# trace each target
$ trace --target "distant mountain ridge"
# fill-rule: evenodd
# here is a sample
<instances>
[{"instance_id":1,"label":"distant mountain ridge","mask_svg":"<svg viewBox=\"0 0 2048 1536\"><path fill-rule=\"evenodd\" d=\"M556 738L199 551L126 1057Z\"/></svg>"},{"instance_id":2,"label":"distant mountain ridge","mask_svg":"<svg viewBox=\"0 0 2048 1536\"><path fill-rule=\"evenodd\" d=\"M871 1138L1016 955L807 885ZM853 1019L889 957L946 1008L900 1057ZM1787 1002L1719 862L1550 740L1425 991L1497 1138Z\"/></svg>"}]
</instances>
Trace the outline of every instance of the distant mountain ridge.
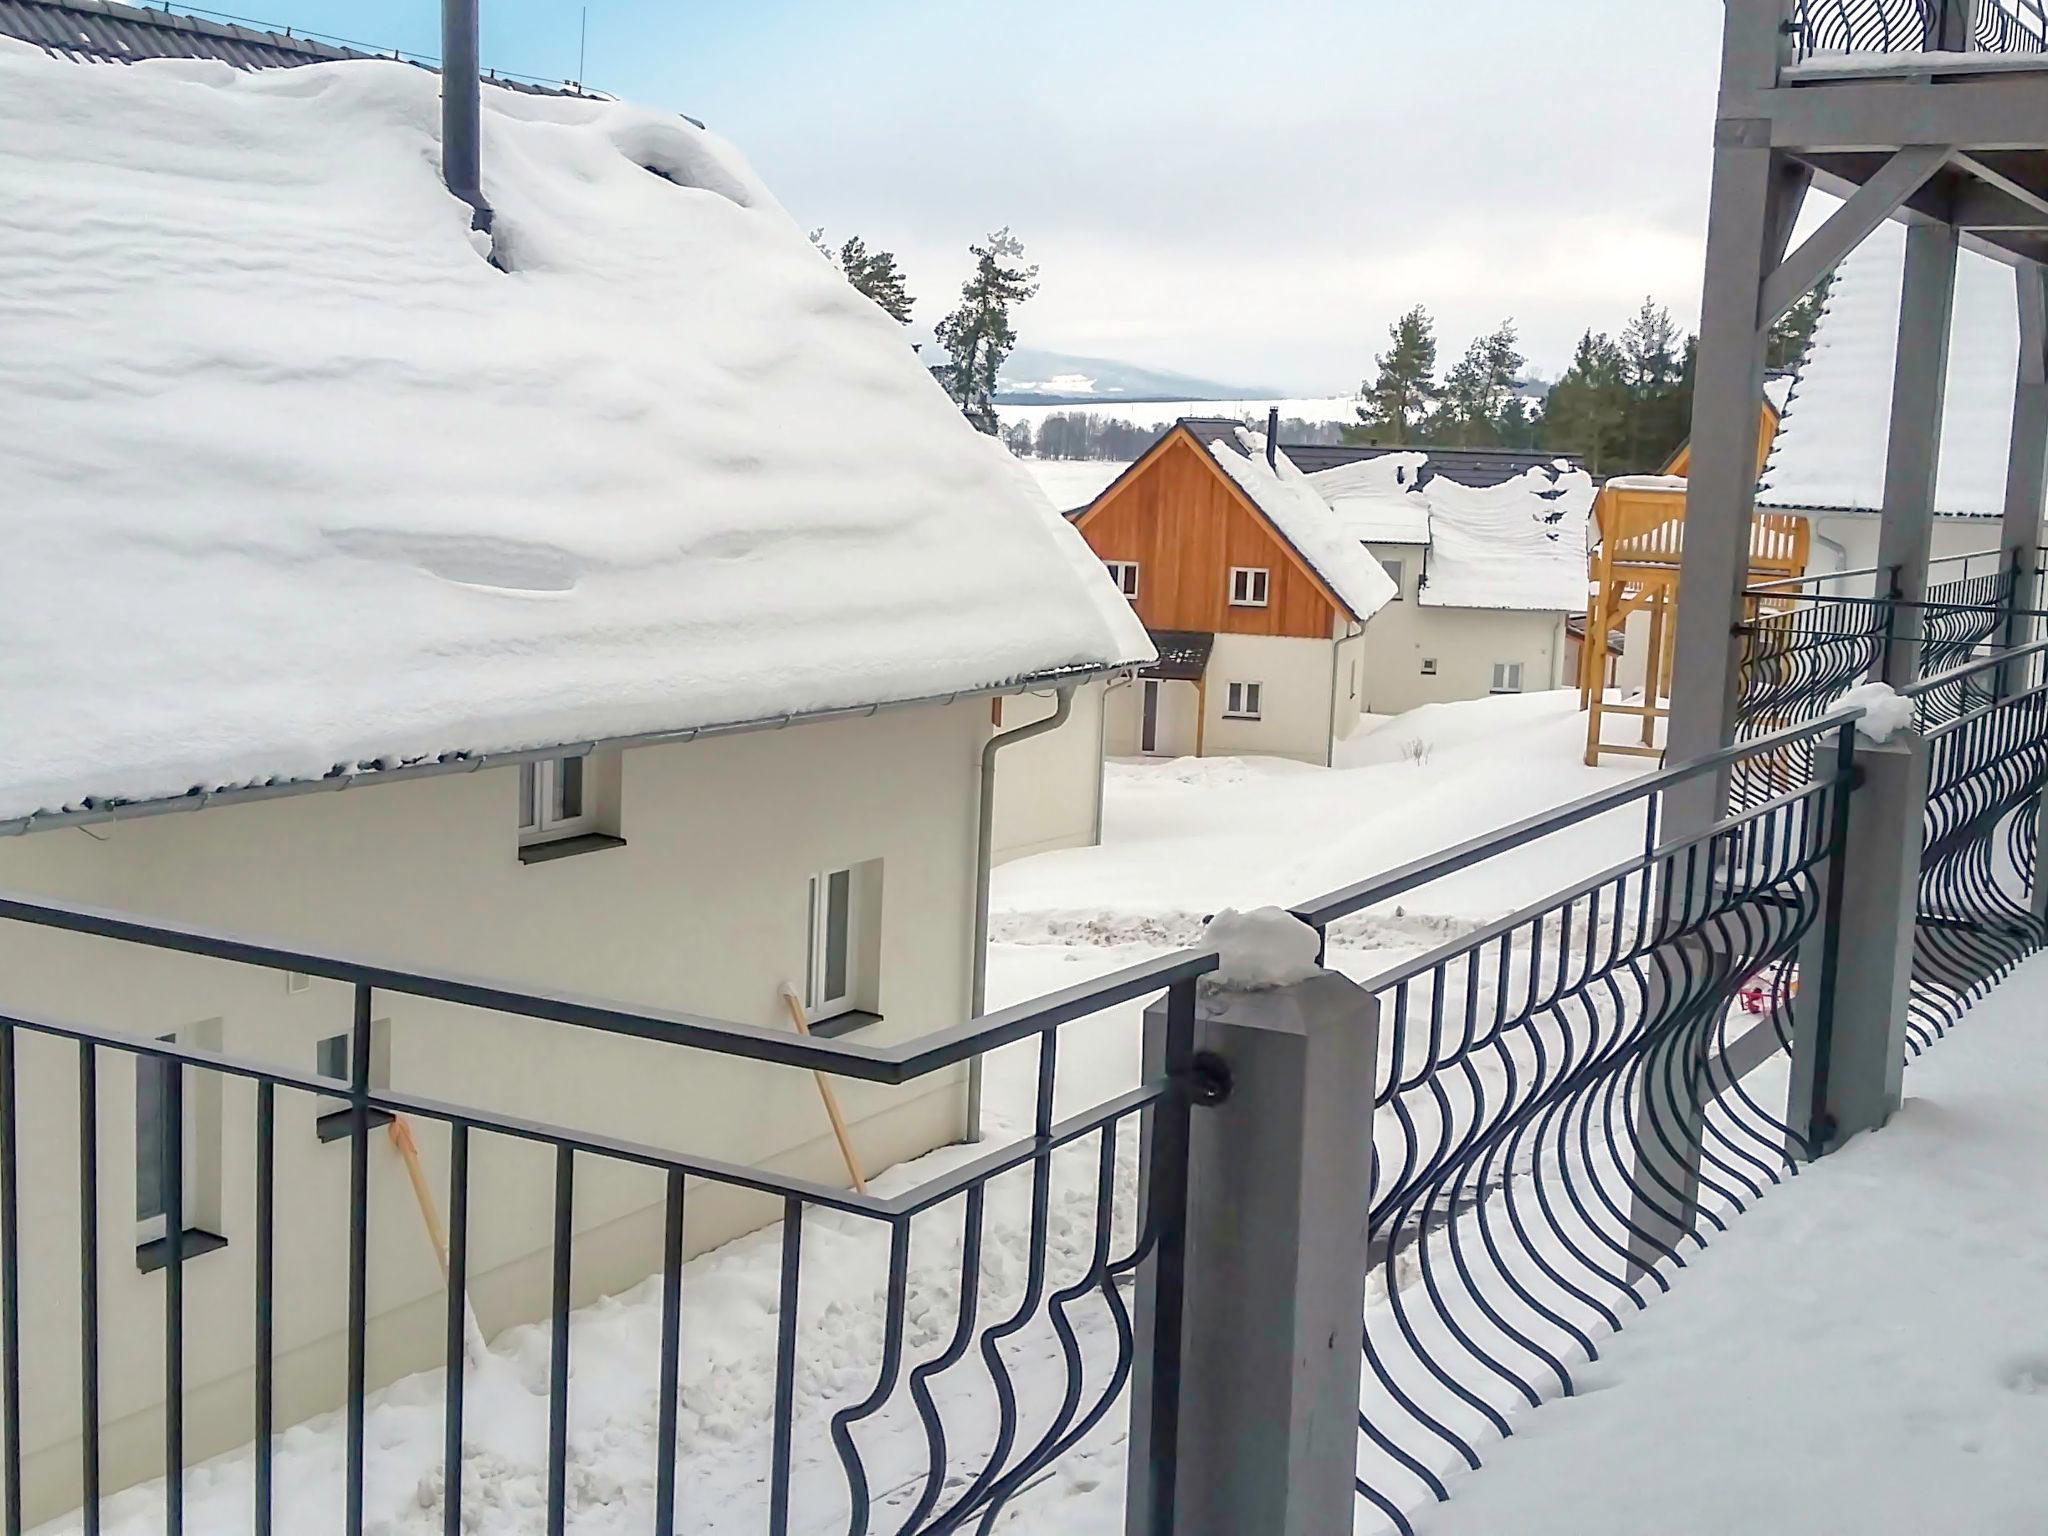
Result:
<instances>
[{"instance_id":1,"label":"distant mountain ridge","mask_svg":"<svg viewBox=\"0 0 2048 1536\"><path fill-rule=\"evenodd\" d=\"M1034 405L1111 406L1124 402L1199 400L1235 400L1276 396L1283 392L1262 386L1232 384L1106 359L1085 357L1021 347L1013 353L999 376L996 402L1005 405Z\"/></svg>"}]
</instances>

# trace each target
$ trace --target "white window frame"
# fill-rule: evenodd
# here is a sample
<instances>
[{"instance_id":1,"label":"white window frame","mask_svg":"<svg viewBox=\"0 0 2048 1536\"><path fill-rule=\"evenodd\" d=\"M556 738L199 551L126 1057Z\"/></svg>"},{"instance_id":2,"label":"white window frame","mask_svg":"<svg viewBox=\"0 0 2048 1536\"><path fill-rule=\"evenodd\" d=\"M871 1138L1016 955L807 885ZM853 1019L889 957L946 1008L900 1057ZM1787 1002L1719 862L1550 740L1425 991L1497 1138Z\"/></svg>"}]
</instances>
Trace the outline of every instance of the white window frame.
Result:
<instances>
[{"instance_id":1,"label":"white window frame","mask_svg":"<svg viewBox=\"0 0 2048 1536\"><path fill-rule=\"evenodd\" d=\"M1393 601L1405 601L1405 558L1380 559L1381 567L1392 580L1396 588Z\"/></svg>"},{"instance_id":2,"label":"white window frame","mask_svg":"<svg viewBox=\"0 0 2048 1536\"><path fill-rule=\"evenodd\" d=\"M335 1115L346 1114L353 1106L348 1090L353 1082L350 1058L353 1047L353 1030L348 1030L318 1038L315 1043L314 1073L342 1085L343 1091L335 1094L323 1094L316 1098L316 1123ZM370 1026L370 1057L368 1082L372 1093L390 1089L389 1020L373 1017ZM339 1073L329 1072L321 1056L324 1049L338 1041L341 1048L341 1069ZM373 1124L388 1123L388 1116L372 1109Z\"/></svg>"},{"instance_id":3,"label":"white window frame","mask_svg":"<svg viewBox=\"0 0 2048 1536\"><path fill-rule=\"evenodd\" d=\"M1138 562L1118 560L1105 560L1104 564L1124 597L1134 601L1139 597L1140 578L1140 566Z\"/></svg>"},{"instance_id":4,"label":"white window frame","mask_svg":"<svg viewBox=\"0 0 2048 1536\"><path fill-rule=\"evenodd\" d=\"M1493 684L1488 692L1495 695L1519 694L1524 692L1524 664L1520 661L1498 661L1493 664Z\"/></svg>"},{"instance_id":5,"label":"white window frame","mask_svg":"<svg viewBox=\"0 0 2048 1536\"><path fill-rule=\"evenodd\" d=\"M200 1176L198 1167L199 1127L192 1094L181 1094L181 1183L183 1212L187 1229L191 1229L192 1214ZM152 1071L168 1074L182 1069L182 1064L175 1059L137 1053L136 1118L134 1129L134 1161L139 1205L144 1149L144 1130L141 1117L141 1073ZM135 1243L138 1248L166 1240L169 1234L167 1213L162 1211L146 1218L138 1212L135 1221ZM155 1037L165 1043L179 1043L179 1032L173 1031ZM158 1114L162 1114L165 1096L159 1093ZM156 1156L159 1149L152 1149L151 1156ZM163 1188L159 1179L159 1196Z\"/></svg>"},{"instance_id":6,"label":"white window frame","mask_svg":"<svg viewBox=\"0 0 2048 1536\"><path fill-rule=\"evenodd\" d=\"M592 759L585 757L567 757L532 761L520 765L518 796L519 839L522 845L559 840L592 832L596 828L595 787L591 771ZM579 801L575 814L564 814L561 805L564 783L573 777Z\"/></svg>"},{"instance_id":7,"label":"white window frame","mask_svg":"<svg viewBox=\"0 0 2048 1536\"><path fill-rule=\"evenodd\" d=\"M1430 657L1421 659L1421 675L1432 677L1439 675L1437 658Z\"/></svg>"},{"instance_id":8,"label":"white window frame","mask_svg":"<svg viewBox=\"0 0 2048 1536\"><path fill-rule=\"evenodd\" d=\"M1232 567L1229 574L1229 604L1236 607L1266 608L1270 604L1270 568Z\"/></svg>"},{"instance_id":9,"label":"white window frame","mask_svg":"<svg viewBox=\"0 0 2048 1536\"><path fill-rule=\"evenodd\" d=\"M810 877L807 936L805 1003L807 1016L813 1024L856 1011L862 980L860 965L864 935L861 893L861 872L858 866L842 866L824 871ZM826 993L831 960L827 949L832 882L843 875L847 901L844 931L843 991L837 996Z\"/></svg>"},{"instance_id":10,"label":"white window frame","mask_svg":"<svg viewBox=\"0 0 2048 1536\"><path fill-rule=\"evenodd\" d=\"M1224 719L1255 721L1262 719L1263 683L1259 681L1232 681L1226 684L1226 703Z\"/></svg>"}]
</instances>

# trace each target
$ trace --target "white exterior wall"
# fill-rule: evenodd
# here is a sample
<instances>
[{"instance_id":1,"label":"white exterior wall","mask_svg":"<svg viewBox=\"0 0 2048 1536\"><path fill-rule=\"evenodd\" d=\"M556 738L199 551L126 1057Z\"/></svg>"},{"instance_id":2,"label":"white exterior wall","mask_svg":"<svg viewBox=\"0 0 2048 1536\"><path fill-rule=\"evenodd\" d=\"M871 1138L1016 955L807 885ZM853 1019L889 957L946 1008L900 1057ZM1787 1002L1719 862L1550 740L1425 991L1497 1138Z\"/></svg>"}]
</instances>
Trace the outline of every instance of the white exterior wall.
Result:
<instances>
[{"instance_id":1,"label":"white exterior wall","mask_svg":"<svg viewBox=\"0 0 2048 1536\"><path fill-rule=\"evenodd\" d=\"M626 752L620 762L619 848L525 866L516 856L516 772L509 768L244 804L0 841L0 887L154 915L343 954L786 1028L778 986L804 969L808 875L830 865L883 860L881 916L868 944L878 961L876 1041L918 1034L966 1016L978 753L989 732L989 704L979 701ZM811 1074L379 993L374 1017L388 1021L393 1087L845 1184ZM316 1040L348 1030L350 989L318 980L298 996L274 973L0 922L0 993L12 1010L154 1035L199 1026L225 1051L313 1071ZM77 1500L77 1049L68 1043L19 1032L25 1488L32 1521ZM189 1071L186 1104L211 1124L188 1220L229 1238L229 1246L186 1262L188 1454L195 1460L247 1442L250 1420L253 1271L253 1088ZM278 1425L339 1404L343 1380L349 1141L318 1142L312 1101L279 1089L276 1132ZM135 1068L125 1053L102 1049L98 1074L104 1451L108 1491L160 1471L162 1274L142 1275L133 1259ZM487 1332L546 1313L553 1152L481 1134L471 1137L471 1291ZM440 1363L444 1302L439 1276L403 1166L383 1134L373 1133L369 1238L372 1384ZM623 1288L659 1268L661 1175L583 1158L576 1177L575 1301ZM956 1139L965 1126L962 1072L896 1090L846 1083L838 1090L870 1169ZM691 1183L687 1240L693 1253L777 1218L778 1202ZM437 1124L416 1125L430 1180L445 1200L446 1135Z\"/></svg>"},{"instance_id":2,"label":"white exterior wall","mask_svg":"<svg viewBox=\"0 0 2048 1536\"><path fill-rule=\"evenodd\" d=\"M1876 566L1881 518L1874 514L1822 514L1813 516L1814 536L1807 572L1812 576ZM1978 553L2000 547L2001 529L1996 519L1937 517L1934 523L1930 557L1936 559Z\"/></svg>"},{"instance_id":3,"label":"white exterior wall","mask_svg":"<svg viewBox=\"0 0 2048 1536\"><path fill-rule=\"evenodd\" d=\"M1369 545L1376 559L1403 561L1401 600L1385 606L1367 626L1364 709L1375 714L1397 714L1423 705L1485 697L1491 690L1493 663L1519 661L1524 667L1524 691L1536 691L1572 681L1565 646L1565 614L1427 607L1418 599L1423 550L1413 545ZM1438 663L1434 677L1422 673L1422 661L1433 658Z\"/></svg>"},{"instance_id":4,"label":"white exterior wall","mask_svg":"<svg viewBox=\"0 0 2048 1536\"><path fill-rule=\"evenodd\" d=\"M994 808L994 861L998 863L1056 849L1095 845L1100 840L1107 683L1097 682L1076 689L1069 720L1056 730L998 751ZM1056 707L1056 697L1045 694L1005 698L999 705L999 729L1006 733L1050 716Z\"/></svg>"},{"instance_id":5,"label":"white exterior wall","mask_svg":"<svg viewBox=\"0 0 2048 1536\"><path fill-rule=\"evenodd\" d=\"M1357 633L1345 634L1340 631L1336 641L1335 682L1332 705L1331 734L1333 741L1342 741L1354 733L1363 712L1368 683L1369 652L1368 629L1360 629Z\"/></svg>"},{"instance_id":6,"label":"white exterior wall","mask_svg":"<svg viewBox=\"0 0 2048 1536\"><path fill-rule=\"evenodd\" d=\"M1335 642L1329 640L1218 634L1207 670L1202 754L1209 757L1256 755L1283 757L1326 766L1330 759ZM1255 721L1227 718L1228 686L1233 680L1262 683L1261 718Z\"/></svg>"}]
</instances>

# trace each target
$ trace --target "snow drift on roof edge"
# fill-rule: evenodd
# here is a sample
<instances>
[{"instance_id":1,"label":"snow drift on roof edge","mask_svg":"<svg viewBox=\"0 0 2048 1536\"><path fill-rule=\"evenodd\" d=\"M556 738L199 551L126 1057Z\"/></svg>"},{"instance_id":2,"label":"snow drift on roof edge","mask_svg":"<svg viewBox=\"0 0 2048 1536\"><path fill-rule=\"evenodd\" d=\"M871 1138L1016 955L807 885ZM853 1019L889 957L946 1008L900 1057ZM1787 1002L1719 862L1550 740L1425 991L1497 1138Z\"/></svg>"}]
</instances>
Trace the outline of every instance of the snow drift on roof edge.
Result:
<instances>
[{"instance_id":1,"label":"snow drift on roof edge","mask_svg":"<svg viewBox=\"0 0 2048 1536\"><path fill-rule=\"evenodd\" d=\"M889 320L837 278L731 148L683 120L604 102L485 92L483 175L509 273L487 266L438 174L438 81L410 66L357 61L254 74L208 64L87 65L9 48L0 61L0 463L9 466L9 560L0 563L0 819L81 802L324 774L337 765L542 746L946 694L1066 669L1149 659L1146 636L1082 542L999 446L966 427Z\"/></svg>"},{"instance_id":2,"label":"snow drift on roof edge","mask_svg":"<svg viewBox=\"0 0 2048 1536\"><path fill-rule=\"evenodd\" d=\"M1397 588L1371 553L1344 531L1328 505L1283 451L1269 467L1265 435L1240 427L1235 430L1236 449L1220 438L1208 445L1211 455L1360 623L1367 620L1395 598Z\"/></svg>"}]
</instances>

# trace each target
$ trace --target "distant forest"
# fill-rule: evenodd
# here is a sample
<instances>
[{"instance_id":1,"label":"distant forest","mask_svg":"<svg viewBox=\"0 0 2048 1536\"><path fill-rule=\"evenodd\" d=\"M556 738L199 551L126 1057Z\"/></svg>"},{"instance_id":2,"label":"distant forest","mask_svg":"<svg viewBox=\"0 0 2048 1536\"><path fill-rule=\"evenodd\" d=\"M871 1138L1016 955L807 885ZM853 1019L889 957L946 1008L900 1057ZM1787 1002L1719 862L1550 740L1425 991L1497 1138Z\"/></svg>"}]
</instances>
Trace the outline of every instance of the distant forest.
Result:
<instances>
[{"instance_id":1,"label":"distant forest","mask_svg":"<svg viewBox=\"0 0 2048 1536\"><path fill-rule=\"evenodd\" d=\"M1164 427L1139 425L1109 415L1078 409L1049 413L1035 426L1021 421L1003 426L1000 435L1006 446L1020 456L1065 460L1134 461L1159 438ZM1342 444L1351 430L1345 423L1284 418L1279 432L1282 442L1294 444ZM1267 422L1263 416L1246 416L1245 423L1263 433ZM1219 406L1216 415L1226 416L1231 413Z\"/></svg>"}]
</instances>

